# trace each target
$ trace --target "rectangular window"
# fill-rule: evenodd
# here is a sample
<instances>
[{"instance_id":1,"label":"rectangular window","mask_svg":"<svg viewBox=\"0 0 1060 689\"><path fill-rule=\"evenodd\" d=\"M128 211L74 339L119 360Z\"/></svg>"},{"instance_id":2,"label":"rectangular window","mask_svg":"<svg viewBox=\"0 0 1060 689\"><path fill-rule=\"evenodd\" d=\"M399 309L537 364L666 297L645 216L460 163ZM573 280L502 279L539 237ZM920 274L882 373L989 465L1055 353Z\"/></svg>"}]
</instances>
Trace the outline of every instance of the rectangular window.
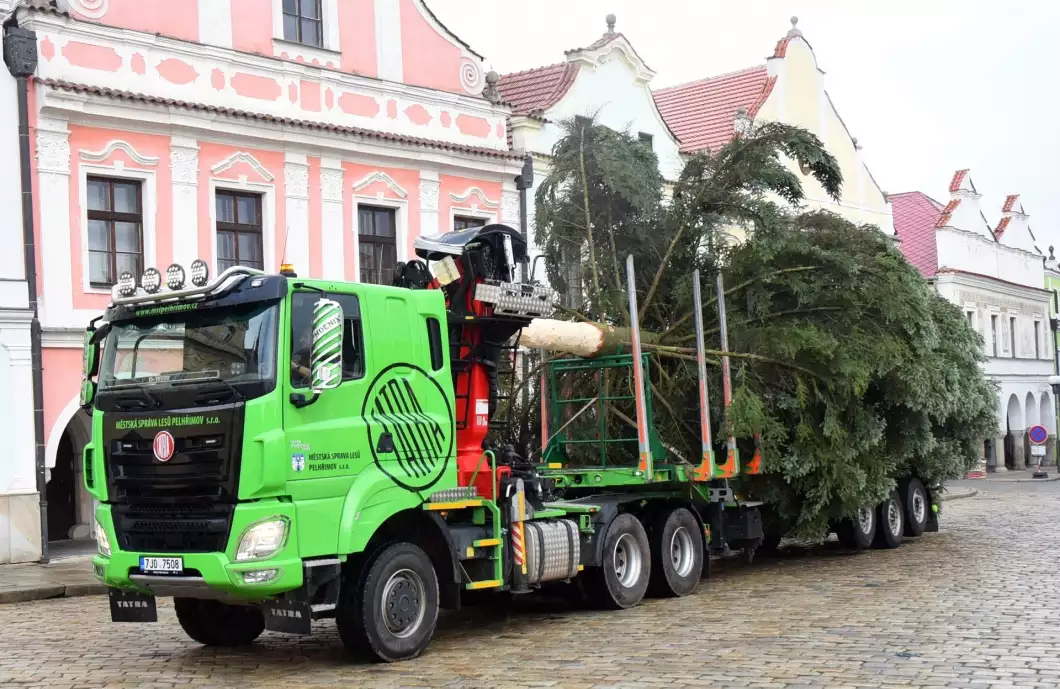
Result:
<instances>
[{"instance_id":1,"label":"rectangular window","mask_svg":"<svg viewBox=\"0 0 1060 689\"><path fill-rule=\"evenodd\" d=\"M1035 359L1041 359L1041 322L1036 320L1034 323Z\"/></svg>"},{"instance_id":2,"label":"rectangular window","mask_svg":"<svg viewBox=\"0 0 1060 689\"><path fill-rule=\"evenodd\" d=\"M311 383L310 357L313 307L321 295L316 292L296 292L292 299L291 324L291 379L292 387L299 388L309 387ZM361 378L365 374L363 335L358 301L356 295L328 293L327 298L338 302L343 310L343 382Z\"/></svg>"},{"instance_id":3,"label":"rectangular window","mask_svg":"<svg viewBox=\"0 0 1060 689\"><path fill-rule=\"evenodd\" d=\"M437 371L441 369L443 365L443 351L441 335L441 327L438 319L431 317L427 317L427 329L431 360L432 370Z\"/></svg>"},{"instance_id":4,"label":"rectangular window","mask_svg":"<svg viewBox=\"0 0 1060 689\"><path fill-rule=\"evenodd\" d=\"M454 231L477 227L483 227L486 223L485 219L461 216L454 216Z\"/></svg>"},{"instance_id":5,"label":"rectangular window","mask_svg":"<svg viewBox=\"0 0 1060 689\"><path fill-rule=\"evenodd\" d=\"M638 132L638 138L639 142L648 146L648 148L652 148L653 142L653 137L651 134L643 132Z\"/></svg>"},{"instance_id":6,"label":"rectangular window","mask_svg":"<svg viewBox=\"0 0 1060 689\"><path fill-rule=\"evenodd\" d=\"M358 207L358 227L360 282L387 285L392 283L397 261L396 240L396 210L389 208L362 205Z\"/></svg>"},{"instance_id":7,"label":"rectangular window","mask_svg":"<svg viewBox=\"0 0 1060 689\"><path fill-rule=\"evenodd\" d=\"M322 7L321 0L283 0L283 39L318 47L323 47Z\"/></svg>"},{"instance_id":8,"label":"rectangular window","mask_svg":"<svg viewBox=\"0 0 1060 689\"><path fill-rule=\"evenodd\" d=\"M974 319L974 311L970 310L966 310L966 316L967 320L970 327L975 328Z\"/></svg>"},{"instance_id":9,"label":"rectangular window","mask_svg":"<svg viewBox=\"0 0 1060 689\"><path fill-rule=\"evenodd\" d=\"M1015 359L1017 355L1016 346L1016 317L1009 317L1009 332L1011 351L1011 356Z\"/></svg>"},{"instance_id":10,"label":"rectangular window","mask_svg":"<svg viewBox=\"0 0 1060 689\"><path fill-rule=\"evenodd\" d=\"M143 265L143 244L142 229L143 219L141 182L122 179L89 176L87 180L87 208L89 263L89 283L95 287L111 287L122 273L127 271L139 278Z\"/></svg>"},{"instance_id":11,"label":"rectangular window","mask_svg":"<svg viewBox=\"0 0 1060 689\"><path fill-rule=\"evenodd\" d=\"M216 202L217 265L219 273L235 265L264 270L263 247L262 202L260 195L226 190L216 190Z\"/></svg>"},{"instance_id":12,"label":"rectangular window","mask_svg":"<svg viewBox=\"0 0 1060 689\"><path fill-rule=\"evenodd\" d=\"M998 357L998 315L991 315L991 325L992 347L993 357Z\"/></svg>"}]
</instances>

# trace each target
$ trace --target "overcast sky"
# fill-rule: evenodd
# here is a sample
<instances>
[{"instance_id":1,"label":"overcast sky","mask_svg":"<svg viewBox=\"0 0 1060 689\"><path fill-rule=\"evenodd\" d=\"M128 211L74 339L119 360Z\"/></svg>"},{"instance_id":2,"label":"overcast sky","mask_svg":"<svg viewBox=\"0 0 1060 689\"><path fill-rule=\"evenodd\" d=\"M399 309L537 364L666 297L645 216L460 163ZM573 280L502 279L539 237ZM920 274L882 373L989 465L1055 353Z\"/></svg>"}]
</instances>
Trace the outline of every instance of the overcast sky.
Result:
<instances>
[{"instance_id":1,"label":"overcast sky","mask_svg":"<svg viewBox=\"0 0 1060 689\"><path fill-rule=\"evenodd\" d=\"M487 65L502 73L563 61L563 50L585 46L603 34L607 13L617 14L617 26L657 75L652 87L666 86L764 63L795 14L825 73L826 86L842 118L862 146L868 166L885 192L920 190L945 203L948 199L947 185L955 169L968 167L982 198L987 219L996 226L1005 194L1019 193L1041 249L1053 244L1060 253L1060 194L1054 192L1060 160L1060 97L1058 93L1060 4L1052 0L891 0L882 3L844 0L744 0L740 2L692 0L426 0L439 19L487 59Z\"/></svg>"}]
</instances>

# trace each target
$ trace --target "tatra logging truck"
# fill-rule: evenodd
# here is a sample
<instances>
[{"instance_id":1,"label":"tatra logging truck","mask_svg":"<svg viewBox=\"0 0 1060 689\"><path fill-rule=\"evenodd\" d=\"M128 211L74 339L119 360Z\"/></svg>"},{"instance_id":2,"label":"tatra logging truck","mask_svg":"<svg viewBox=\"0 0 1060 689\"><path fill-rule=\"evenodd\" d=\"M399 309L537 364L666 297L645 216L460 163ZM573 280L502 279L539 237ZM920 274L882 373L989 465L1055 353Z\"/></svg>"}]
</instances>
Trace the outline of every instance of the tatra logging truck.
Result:
<instances>
[{"instance_id":1,"label":"tatra logging truck","mask_svg":"<svg viewBox=\"0 0 1060 689\"><path fill-rule=\"evenodd\" d=\"M650 361L634 324L629 354L552 360L541 379L543 445L535 453L491 440L490 427L511 400L514 347L522 330L553 311L547 289L518 281L517 268L527 260L525 239L509 226L492 225L416 239L417 259L398 265L393 286L299 278L288 265L275 275L235 265L211 279L206 262L121 275L108 308L86 330L81 404L92 411L92 438L83 455L86 487L97 500L95 575L108 586L112 621L156 622L156 597L172 597L179 625L198 643L225 646L250 643L265 630L307 635L315 619L334 617L344 646L372 658L393 662L419 655L432 638L440 608L458 608L466 591L489 590L520 594L565 581L601 607L626 608L637 605L647 593L676 597L691 594L714 556L757 549L765 540L759 503L741 500L728 486L736 473L762 471L759 452L742 468L733 437L716 463L709 420L698 274L695 278L702 455L694 463L674 456L655 433L645 371ZM856 548L897 546L902 537L934 528L932 487L908 476L890 499L834 526L843 543ZM630 435L612 433L604 419L611 411L629 419ZM728 357L723 359L725 398L729 403ZM629 290L630 313L637 313L636 292Z\"/></svg>"}]
</instances>

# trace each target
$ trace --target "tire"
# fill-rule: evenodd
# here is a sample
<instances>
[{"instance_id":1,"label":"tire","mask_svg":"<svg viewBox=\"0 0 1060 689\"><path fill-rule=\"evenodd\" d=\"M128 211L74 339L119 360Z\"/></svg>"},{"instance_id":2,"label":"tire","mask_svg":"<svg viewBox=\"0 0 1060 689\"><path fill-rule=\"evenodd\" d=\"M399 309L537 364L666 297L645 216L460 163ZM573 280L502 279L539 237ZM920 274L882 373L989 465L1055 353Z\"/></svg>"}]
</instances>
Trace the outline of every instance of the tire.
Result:
<instances>
[{"instance_id":1,"label":"tire","mask_svg":"<svg viewBox=\"0 0 1060 689\"><path fill-rule=\"evenodd\" d=\"M651 573L651 553L647 535L641 522L631 514L624 513L617 516L611 523L604 537L601 566L587 570L584 589L594 606L605 609L624 609L633 607L640 603L647 590Z\"/></svg>"},{"instance_id":2,"label":"tire","mask_svg":"<svg viewBox=\"0 0 1060 689\"><path fill-rule=\"evenodd\" d=\"M930 514L930 498L924 485L917 477L909 477L900 484L900 493L904 509L905 525L905 536L912 537L921 537L927 528Z\"/></svg>"},{"instance_id":3,"label":"tire","mask_svg":"<svg viewBox=\"0 0 1060 689\"><path fill-rule=\"evenodd\" d=\"M353 654L384 662L393 662L417 657L426 649L434 633L439 613L439 588L436 574L430 559L423 550L414 544L401 542L385 545L368 557L359 569L344 573L336 614L338 632L344 647Z\"/></svg>"},{"instance_id":4,"label":"tire","mask_svg":"<svg viewBox=\"0 0 1060 689\"><path fill-rule=\"evenodd\" d=\"M871 507L862 507L854 517L843 519L837 526L836 532L842 547L852 550L864 550L871 547L877 527L877 514L875 509Z\"/></svg>"},{"instance_id":5,"label":"tire","mask_svg":"<svg viewBox=\"0 0 1060 689\"><path fill-rule=\"evenodd\" d=\"M878 505L876 509L877 517L877 526L873 546L879 549L892 549L901 546L904 531L905 515L901 498L897 490L892 490L887 499Z\"/></svg>"},{"instance_id":6,"label":"tire","mask_svg":"<svg viewBox=\"0 0 1060 689\"><path fill-rule=\"evenodd\" d=\"M660 516L655 523L650 536L651 566L649 589L651 594L660 597L678 597L688 595L694 591L701 577L703 569L704 553L702 530L694 515L687 508L677 508Z\"/></svg>"},{"instance_id":7,"label":"tire","mask_svg":"<svg viewBox=\"0 0 1060 689\"><path fill-rule=\"evenodd\" d=\"M265 629L264 617L259 607L226 604L219 601L176 597L173 602L178 622L188 636L195 641L206 646L232 647L248 645L258 638Z\"/></svg>"}]
</instances>

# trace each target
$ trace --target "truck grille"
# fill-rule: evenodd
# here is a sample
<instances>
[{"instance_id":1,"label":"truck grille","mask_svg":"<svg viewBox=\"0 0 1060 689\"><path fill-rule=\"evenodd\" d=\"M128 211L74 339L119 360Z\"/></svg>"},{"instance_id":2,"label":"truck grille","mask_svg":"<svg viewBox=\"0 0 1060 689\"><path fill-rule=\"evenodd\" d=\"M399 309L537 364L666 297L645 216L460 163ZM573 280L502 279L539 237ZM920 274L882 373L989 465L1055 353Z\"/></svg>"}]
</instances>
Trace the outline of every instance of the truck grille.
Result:
<instances>
[{"instance_id":1,"label":"truck grille","mask_svg":"<svg viewBox=\"0 0 1060 689\"><path fill-rule=\"evenodd\" d=\"M147 553L181 553L222 552L226 549L234 508L232 504L217 504L158 506L136 505L113 505L112 510L115 531L119 546L122 550Z\"/></svg>"},{"instance_id":2,"label":"truck grille","mask_svg":"<svg viewBox=\"0 0 1060 689\"><path fill-rule=\"evenodd\" d=\"M153 438L129 437L112 441L108 458L108 474L113 488L112 499L119 501L133 501L158 499L201 500L234 500L235 467L231 459L232 453L221 434L175 437L175 451L171 459L163 464L154 458L152 446Z\"/></svg>"}]
</instances>

